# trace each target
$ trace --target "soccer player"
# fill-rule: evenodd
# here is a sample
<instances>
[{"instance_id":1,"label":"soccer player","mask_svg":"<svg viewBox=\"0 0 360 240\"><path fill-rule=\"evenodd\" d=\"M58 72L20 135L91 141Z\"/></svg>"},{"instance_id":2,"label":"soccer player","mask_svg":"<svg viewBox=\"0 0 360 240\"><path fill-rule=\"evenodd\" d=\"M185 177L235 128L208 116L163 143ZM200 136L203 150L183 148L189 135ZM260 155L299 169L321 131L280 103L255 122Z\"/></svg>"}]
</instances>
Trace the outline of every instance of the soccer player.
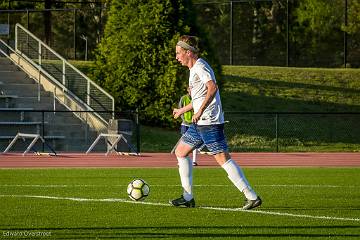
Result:
<instances>
[{"instance_id":1,"label":"soccer player","mask_svg":"<svg viewBox=\"0 0 360 240\"><path fill-rule=\"evenodd\" d=\"M245 203L241 208L245 210L251 209L260 206L263 202L251 187L239 165L230 156L224 134L224 117L218 88L213 70L205 60L199 57L198 41L196 37L185 35L180 37L176 45L176 59L184 66L190 69L189 84L192 102L182 108L173 110L173 114L174 118L178 118L182 114L193 109L192 123L186 133L181 137L180 141L175 150L175 152L178 162L180 178L183 190L181 197L170 201L173 206L190 207L195 207L195 201L193 196L192 181L192 167L191 160L188 155L194 149L198 148L204 143L219 165L226 171L231 182L245 195L246 199Z\"/></svg>"},{"instance_id":2,"label":"soccer player","mask_svg":"<svg viewBox=\"0 0 360 240\"><path fill-rule=\"evenodd\" d=\"M182 121L180 130L182 135L187 131L190 126L192 122L193 111L191 110L187 112L186 112L181 115ZM181 108L191 103L190 89L191 88L187 87L187 94L182 96L180 99L178 106L180 108ZM192 153L192 162L193 166L197 166L198 165L196 160L197 150L198 149L194 149Z\"/></svg>"}]
</instances>

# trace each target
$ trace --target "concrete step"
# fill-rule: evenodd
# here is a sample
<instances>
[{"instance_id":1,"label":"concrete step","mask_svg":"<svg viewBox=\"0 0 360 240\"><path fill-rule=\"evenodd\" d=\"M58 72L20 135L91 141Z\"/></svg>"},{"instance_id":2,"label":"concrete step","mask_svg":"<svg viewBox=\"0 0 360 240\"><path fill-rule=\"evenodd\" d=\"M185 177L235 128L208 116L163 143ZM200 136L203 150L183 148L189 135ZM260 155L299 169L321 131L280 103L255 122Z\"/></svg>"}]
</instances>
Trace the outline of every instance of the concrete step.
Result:
<instances>
[{"instance_id":1,"label":"concrete step","mask_svg":"<svg viewBox=\"0 0 360 240\"><path fill-rule=\"evenodd\" d=\"M42 113L40 112L17 111L16 111L1 111L0 116L0 122L5 122L10 121L8 122L25 121L23 122L30 121L42 121ZM36 111L34 109L30 108L0 108L1 109L31 109L32 111ZM49 122L48 120L50 119L46 118L45 117L45 122ZM1 136L1 132L0 134Z\"/></svg>"},{"instance_id":2,"label":"concrete step","mask_svg":"<svg viewBox=\"0 0 360 240\"><path fill-rule=\"evenodd\" d=\"M22 78L4 78L0 79L0 83L5 84L22 83L38 83L35 80L27 76L26 76ZM1 70L0 72L0 76L2 74Z\"/></svg>"},{"instance_id":3,"label":"concrete step","mask_svg":"<svg viewBox=\"0 0 360 240\"><path fill-rule=\"evenodd\" d=\"M2 70L4 71L0 71L0 81L5 81L9 79L11 80L14 79L23 79L28 77L29 76L25 73L21 71Z\"/></svg>"},{"instance_id":4,"label":"concrete step","mask_svg":"<svg viewBox=\"0 0 360 240\"><path fill-rule=\"evenodd\" d=\"M72 115L67 113L65 114L64 114L57 112L44 112L44 117L45 121L49 123L49 125L58 125L77 124L83 124L80 120L76 118ZM35 116L35 113L32 117L32 119L39 119L40 116L42 119L42 112L38 112Z\"/></svg>"},{"instance_id":5,"label":"concrete step","mask_svg":"<svg viewBox=\"0 0 360 240\"><path fill-rule=\"evenodd\" d=\"M0 114L0 121L24 121L31 120L31 118L32 112L26 112L29 110L33 110L33 108L4 108L0 107L0 110L15 110L13 111L1 111Z\"/></svg>"},{"instance_id":6,"label":"concrete step","mask_svg":"<svg viewBox=\"0 0 360 240\"><path fill-rule=\"evenodd\" d=\"M34 111L36 110L41 111L39 110L44 110L49 111L53 109L53 105L50 103L35 104L25 103L15 103L16 105L16 107L22 108L26 108L31 107L35 110Z\"/></svg>"},{"instance_id":7,"label":"concrete step","mask_svg":"<svg viewBox=\"0 0 360 240\"><path fill-rule=\"evenodd\" d=\"M0 92L0 108L4 108L15 107L16 103L16 101L18 97L17 95L2 95Z\"/></svg>"},{"instance_id":8,"label":"concrete step","mask_svg":"<svg viewBox=\"0 0 360 240\"><path fill-rule=\"evenodd\" d=\"M16 107L22 107L26 108L27 107L31 107L37 110L54 110L54 99L51 95L53 95L50 93L50 96L46 96L42 95L40 97L40 101L38 101L38 97L33 97L35 96L29 97L18 97L17 101L15 102ZM62 104L57 101L55 101L55 109L61 111L59 110L63 111L67 110Z\"/></svg>"},{"instance_id":9,"label":"concrete step","mask_svg":"<svg viewBox=\"0 0 360 240\"><path fill-rule=\"evenodd\" d=\"M84 132L74 130L70 131L66 131L50 130L48 127L45 131L45 134L50 135L63 135L68 140L72 140L74 143L75 144L82 142L89 142L89 139L91 139L88 134L84 131ZM76 141L74 140L75 138L76 140Z\"/></svg>"},{"instance_id":10,"label":"concrete step","mask_svg":"<svg viewBox=\"0 0 360 240\"><path fill-rule=\"evenodd\" d=\"M0 116L0 122L3 121L43 121L43 116L41 111L38 111L34 108L4 108L0 107L0 110L17 110L15 111L1 111ZM63 125L69 124L78 125L83 125L84 129L87 125L77 118L73 113L69 112L44 112L44 121L49 123L48 124L52 124L56 127L56 124Z\"/></svg>"},{"instance_id":11,"label":"concrete step","mask_svg":"<svg viewBox=\"0 0 360 240\"><path fill-rule=\"evenodd\" d=\"M6 57L2 55L0 55L0 64L11 64L11 61Z\"/></svg>"},{"instance_id":12,"label":"concrete step","mask_svg":"<svg viewBox=\"0 0 360 240\"><path fill-rule=\"evenodd\" d=\"M15 65L9 62L10 63L4 63L6 64L0 63L0 75L2 71L19 71L19 68Z\"/></svg>"},{"instance_id":13,"label":"concrete step","mask_svg":"<svg viewBox=\"0 0 360 240\"><path fill-rule=\"evenodd\" d=\"M6 57L4 57L1 53L0 58L0 66L3 67L6 71L7 67L14 66L16 66L11 62L13 61L11 61Z\"/></svg>"},{"instance_id":14,"label":"concrete step","mask_svg":"<svg viewBox=\"0 0 360 240\"><path fill-rule=\"evenodd\" d=\"M53 111L55 106L55 111L68 111L68 109L56 99L54 99L53 94L50 92L46 92L46 94L42 94L40 97L40 102L37 95L35 96L17 96L16 99L12 100L14 106L11 107L26 108L32 108L35 110L46 110ZM0 96L0 103L1 101L1 94Z\"/></svg>"},{"instance_id":15,"label":"concrete step","mask_svg":"<svg viewBox=\"0 0 360 240\"><path fill-rule=\"evenodd\" d=\"M26 83L24 84L0 84L0 89L7 95L16 95L22 97L37 97L38 93L38 84ZM41 88L40 93L42 97L50 96L50 92L48 92L44 91L42 87Z\"/></svg>"}]
</instances>

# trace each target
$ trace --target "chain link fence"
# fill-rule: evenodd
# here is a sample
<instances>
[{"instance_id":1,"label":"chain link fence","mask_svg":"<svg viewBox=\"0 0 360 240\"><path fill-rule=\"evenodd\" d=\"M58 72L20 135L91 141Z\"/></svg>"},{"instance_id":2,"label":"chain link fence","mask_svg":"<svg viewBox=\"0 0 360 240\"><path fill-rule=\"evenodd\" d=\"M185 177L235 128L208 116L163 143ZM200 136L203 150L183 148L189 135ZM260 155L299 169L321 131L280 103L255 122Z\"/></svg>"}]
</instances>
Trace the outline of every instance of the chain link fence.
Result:
<instances>
[{"instance_id":1,"label":"chain link fence","mask_svg":"<svg viewBox=\"0 0 360 240\"><path fill-rule=\"evenodd\" d=\"M236 0L232 1L194 1L197 14L197 23L207 31L215 49L220 53L218 57L222 65L292 66L301 67L336 67L347 66L360 67L360 35L356 33L350 35L344 32L342 28L348 26L348 17L350 10L357 0L332 0L314 10L312 6L306 6L305 1L295 0Z\"/></svg>"},{"instance_id":2,"label":"chain link fence","mask_svg":"<svg viewBox=\"0 0 360 240\"><path fill-rule=\"evenodd\" d=\"M75 111L59 110L55 111L49 110L34 110L30 108L0 108L0 153L4 151L9 144L15 137L17 133L28 134L38 134L47 142L44 144L39 140L31 151L49 151L49 145L55 152L76 152L85 153L99 135L99 132L91 128L89 122L85 121L86 117L92 111ZM121 139L116 146L116 151L127 152L140 152L140 137L139 130L138 113L133 111L122 112L108 112L109 116L114 114L117 122L112 128L109 127L108 132L101 132L107 134L121 134L125 138L127 142ZM12 151L19 152L24 152L33 139L19 139L12 148ZM93 152L104 153L106 152L112 139L103 139L94 147ZM77 117L80 114L84 116L81 119Z\"/></svg>"},{"instance_id":3,"label":"chain link fence","mask_svg":"<svg viewBox=\"0 0 360 240\"><path fill-rule=\"evenodd\" d=\"M332 152L341 151L360 151L360 113L259 113L237 112L226 112L225 116L228 121L225 125L225 132L229 146L231 152L237 152L315 152L328 151Z\"/></svg>"},{"instance_id":4,"label":"chain link fence","mask_svg":"<svg viewBox=\"0 0 360 240\"><path fill-rule=\"evenodd\" d=\"M226 112L224 117L229 121L225 123L225 133L230 152L360 152L360 113L276 113ZM0 112L1 116L0 131L0 152L5 149L18 132L30 134L38 134L45 139L50 146L57 152L85 152L100 134L92 130L87 123L76 118L73 111L52 111L24 109L20 110L11 109L7 110L2 109ZM127 140L131 147L122 141L117 149L121 151L133 151L140 152L141 138L140 128L137 112L115 112L115 118L120 122L111 130L120 131ZM32 139L17 142L13 151L24 151ZM107 152L107 142L103 140L94 148L94 152ZM49 150L40 142L34 147L38 150ZM163 139L154 139L152 144L161 143ZM80 113L87 114L86 110Z\"/></svg>"},{"instance_id":5,"label":"chain link fence","mask_svg":"<svg viewBox=\"0 0 360 240\"><path fill-rule=\"evenodd\" d=\"M11 46L14 46L15 32L15 25L18 23L26 27L31 32L56 51L61 53L64 58L74 60L95 60L94 52L102 37L105 24L107 18L106 13L106 8L96 7L94 8L51 9L39 10L0 10L0 24L5 27L7 31L0 32L0 37L8 41Z\"/></svg>"}]
</instances>

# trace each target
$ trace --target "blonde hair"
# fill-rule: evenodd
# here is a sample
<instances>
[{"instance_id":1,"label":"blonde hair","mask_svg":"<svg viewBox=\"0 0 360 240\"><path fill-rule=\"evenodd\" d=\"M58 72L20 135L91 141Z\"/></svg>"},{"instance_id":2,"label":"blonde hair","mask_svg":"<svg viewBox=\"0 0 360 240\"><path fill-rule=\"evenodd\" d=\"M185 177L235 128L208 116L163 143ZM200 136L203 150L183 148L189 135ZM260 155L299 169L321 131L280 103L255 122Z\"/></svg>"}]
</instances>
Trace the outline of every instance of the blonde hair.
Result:
<instances>
[{"instance_id":1,"label":"blonde hair","mask_svg":"<svg viewBox=\"0 0 360 240\"><path fill-rule=\"evenodd\" d=\"M197 53L199 52L198 45L198 41L196 37L194 36L184 35L180 37L178 42L177 45L187 50L189 50L195 53Z\"/></svg>"}]
</instances>

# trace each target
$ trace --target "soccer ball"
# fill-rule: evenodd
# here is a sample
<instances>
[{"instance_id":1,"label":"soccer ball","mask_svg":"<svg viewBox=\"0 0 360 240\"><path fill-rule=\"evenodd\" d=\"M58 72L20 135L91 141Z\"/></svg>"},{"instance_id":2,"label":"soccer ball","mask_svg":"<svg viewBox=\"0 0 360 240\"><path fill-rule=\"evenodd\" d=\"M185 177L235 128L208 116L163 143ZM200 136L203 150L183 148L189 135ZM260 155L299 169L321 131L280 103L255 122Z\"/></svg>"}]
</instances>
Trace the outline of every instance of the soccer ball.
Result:
<instances>
[{"instance_id":1,"label":"soccer ball","mask_svg":"<svg viewBox=\"0 0 360 240\"><path fill-rule=\"evenodd\" d=\"M149 194L150 190L149 185L142 179L134 179L128 184L127 191L129 198L135 201L141 201L145 199Z\"/></svg>"}]
</instances>

